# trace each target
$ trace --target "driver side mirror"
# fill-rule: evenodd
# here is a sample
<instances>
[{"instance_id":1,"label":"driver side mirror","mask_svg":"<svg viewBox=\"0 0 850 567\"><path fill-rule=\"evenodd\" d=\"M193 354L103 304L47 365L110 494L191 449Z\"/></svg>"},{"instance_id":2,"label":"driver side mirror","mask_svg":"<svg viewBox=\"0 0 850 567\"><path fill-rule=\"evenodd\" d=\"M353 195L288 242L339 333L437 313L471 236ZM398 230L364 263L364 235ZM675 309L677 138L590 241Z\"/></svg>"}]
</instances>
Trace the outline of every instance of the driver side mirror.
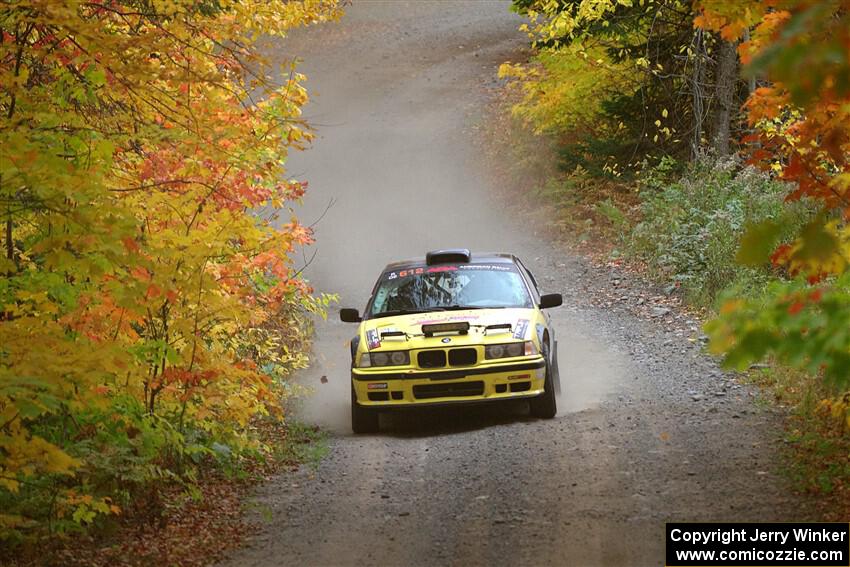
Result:
<instances>
[{"instance_id":1,"label":"driver side mirror","mask_svg":"<svg viewBox=\"0 0 850 567\"><path fill-rule=\"evenodd\" d=\"M561 306L563 302L563 298L561 294L556 293L554 294L548 294L541 296L539 306L540 309L544 309Z\"/></svg>"},{"instance_id":2,"label":"driver side mirror","mask_svg":"<svg viewBox=\"0 0 850 567\"><path fill-rule=\"evenodd\" d=\"M362 319L357 309L349 308L342 308L339 313L341 322L356 323L361 322Z\"/></svg>"}]
</instances>

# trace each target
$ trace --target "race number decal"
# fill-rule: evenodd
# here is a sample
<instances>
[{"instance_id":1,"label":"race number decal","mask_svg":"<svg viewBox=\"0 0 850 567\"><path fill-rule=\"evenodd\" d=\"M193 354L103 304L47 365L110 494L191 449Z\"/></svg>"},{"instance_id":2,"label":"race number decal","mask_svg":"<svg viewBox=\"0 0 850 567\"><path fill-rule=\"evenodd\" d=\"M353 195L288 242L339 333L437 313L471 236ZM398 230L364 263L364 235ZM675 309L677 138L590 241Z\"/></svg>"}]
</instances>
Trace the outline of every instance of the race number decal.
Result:
<instances>
[{"instance_id":1,"label":"race number decal","mask_svg":"<svg viewBox=\"0 0 850 567\"><path fill-rule=\"evenodd\" d=\"M524 339L529 325L529 320L525 319L518 319L515 330L512 338L518 339Z\"/></svg>"},{"instance_id":2,"label":"race number decal","mask_svg":"<svg viewBox=\"0 0 850 567\"><path fill-rule=\"evenodd\" d=\"M409 277L423 274L425 271L425 269L421 267L412 267L407 269L396 271L388 272L384 273L384 278L387 280L394 280L400 278L405 278Z\"/></svg>"},{"instance_id":3,"label":"race number decal","mask_svg":"<svg viewBox=\"0 0 850 567\"><path fill-rule=\"evenodd\" d=\"M366 332L367 343L369 350L374 349L379 347L381 343L380 337L378 331L375 329L371 329Z\"/></svg>"}]
</instances>

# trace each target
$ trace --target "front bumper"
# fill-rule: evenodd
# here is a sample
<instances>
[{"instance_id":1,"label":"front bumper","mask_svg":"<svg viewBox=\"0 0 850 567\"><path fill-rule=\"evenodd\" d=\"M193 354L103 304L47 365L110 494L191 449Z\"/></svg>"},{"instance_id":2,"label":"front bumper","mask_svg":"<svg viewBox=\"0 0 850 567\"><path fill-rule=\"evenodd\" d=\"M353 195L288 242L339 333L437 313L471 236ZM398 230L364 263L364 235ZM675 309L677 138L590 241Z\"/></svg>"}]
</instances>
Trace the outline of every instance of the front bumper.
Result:
<instances>
[{"instance_id":1,"label":"front bumper","mask_svg":"<svg viewBox=\"0 0 850 567\"><path fill-rule=\"evenodd\" d=\"M545 378L545 361L542 356L498 364L493 363L466 368L400 371L352 368L352 382L358 405L365 407L396 407L438 405L449 403L476 402L535 397L543 393Z\"/></svg>"}]
</instances>

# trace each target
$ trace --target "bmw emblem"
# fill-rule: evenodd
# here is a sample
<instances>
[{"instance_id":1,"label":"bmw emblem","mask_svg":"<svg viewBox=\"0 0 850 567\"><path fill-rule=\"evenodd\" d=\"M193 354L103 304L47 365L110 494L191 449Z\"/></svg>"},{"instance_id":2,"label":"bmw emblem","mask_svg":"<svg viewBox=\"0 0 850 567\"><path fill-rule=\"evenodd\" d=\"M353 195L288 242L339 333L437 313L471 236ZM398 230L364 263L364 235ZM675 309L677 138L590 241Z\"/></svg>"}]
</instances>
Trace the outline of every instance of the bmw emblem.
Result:
<instances>
[{"instance_id":1,"label":"bmw emblem","mask_svg":"<svg viewBox=\"0 0 850 567\"><path fill-rule=\"evenodd\" d=\"M451 342L451 338L449 337L445 337L440 341L443 343L447 343Z\"/></svg>"}]
</instances>

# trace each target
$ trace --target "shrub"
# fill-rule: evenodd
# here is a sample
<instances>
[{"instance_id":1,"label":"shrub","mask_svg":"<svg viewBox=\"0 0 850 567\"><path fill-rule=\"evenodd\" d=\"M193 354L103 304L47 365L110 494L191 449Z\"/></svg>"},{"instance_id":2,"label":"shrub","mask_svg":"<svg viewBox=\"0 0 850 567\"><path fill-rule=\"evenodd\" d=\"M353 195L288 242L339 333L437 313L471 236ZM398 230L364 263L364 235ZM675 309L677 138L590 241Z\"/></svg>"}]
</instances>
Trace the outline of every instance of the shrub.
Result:
<instances>
[{"instance_id":1,"label":"shrub","mask_svg":"<svg viewBox=\"0 0 850 567\"><path fill-rule=\"evenodd\" d=\"M733 160L697 162L687 169L680 178L666 183L667 173L676 170L669 160L663 160L656 168L645 168L639 180L642 220L634 228L627 243L629 251L646 262L654 277L667 280L682 289L689 301L703 307L711 305L720 290L734 284L742 293L749 294L762 289L773 274L768 266L753 268L741 266L734 261L745 226L769 219L781 220L788 238L814 213L804 202L788 206L783 202L787 189L785 185L749 167L742 168Z\"/></svg>"}]
</instances>

